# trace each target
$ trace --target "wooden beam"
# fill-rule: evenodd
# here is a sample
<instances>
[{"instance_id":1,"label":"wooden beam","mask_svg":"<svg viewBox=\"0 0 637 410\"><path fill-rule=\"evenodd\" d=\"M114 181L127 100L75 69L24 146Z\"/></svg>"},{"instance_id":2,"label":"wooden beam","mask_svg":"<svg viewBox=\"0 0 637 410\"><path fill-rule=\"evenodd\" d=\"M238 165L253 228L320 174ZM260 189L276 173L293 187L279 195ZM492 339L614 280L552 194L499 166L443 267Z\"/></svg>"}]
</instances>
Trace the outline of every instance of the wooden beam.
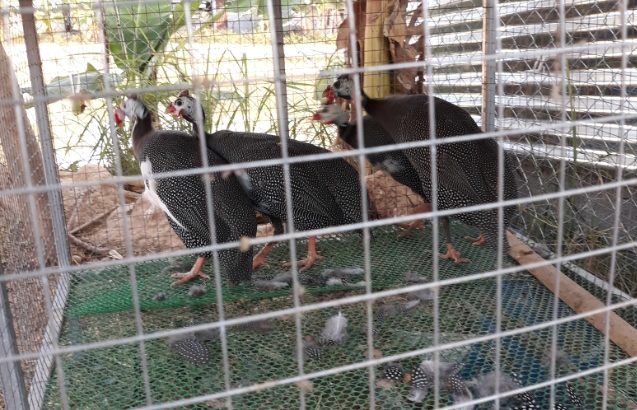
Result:
<instances>
[{"instance_id":1,"label":"wooden beam","mask_svg":"<svg viewBox=\"0 0 637 410\"><path fill-rule=\"evenodd\" d=\"M384 23L387 12L387 0L367 0L366 4L363 55L363 66L367 67L388 64L390 56L388 42L383 33ZM380 72L364 72L363 88L369 97L376 98L386 97L390 92L390 76L388 71Z\"/></svg>"},{"instance_id":2,"label":"wooden beam","mask_svg":"<svg viewBox=\"0 0 637 410\"><path fill-rule=\"evenodd\" d=\"M559 298L577 313L584 313L594 310L603 308L607 306L598 299L554 267L551 265L537 268L527 269L530 273L552 292L556 292L556 279L559 278ZM609 339L618 346L631 357L637 356L637 330L614 312L610 312L608 316L610 322L609 327ZM529 247L511 233L507 232L510 248L510 255L522 265L530 264L545 261L537 254ZM602 333L606 333L606 319L607 313L600 313L584 318Z\"/></svg>"}]
</instances>

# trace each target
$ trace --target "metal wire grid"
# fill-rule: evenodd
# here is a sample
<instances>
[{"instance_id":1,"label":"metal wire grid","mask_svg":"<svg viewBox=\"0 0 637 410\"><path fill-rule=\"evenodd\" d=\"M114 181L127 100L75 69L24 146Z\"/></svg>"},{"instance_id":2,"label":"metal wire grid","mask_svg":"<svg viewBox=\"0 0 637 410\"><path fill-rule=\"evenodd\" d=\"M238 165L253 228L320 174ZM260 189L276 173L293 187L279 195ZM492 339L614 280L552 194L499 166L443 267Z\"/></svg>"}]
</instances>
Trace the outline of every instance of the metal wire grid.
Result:
<instances>
[{"instance_id":1,"label":"metal wire grid","mask_svg":"<svg viewBox=\"0 0 637 410\"><path fill-rule=\"evenodd\" d=\"M635 241L630 239L619 241L619 219L621 215L622 202L621 191L623 187L629 187L637 182L634 178L623 179L622 167L617 167L617 175L610 182L588 187L578 187L570 189L559 189L553 193L523 198L513 202L522 204L545 200L558 200L558 244L562 237L559 231L564 226L564 199L576 194L592 194L607 189L615 191L614 217L612 241L608 246L570 254L562 254L560 245L556 248L558 253L545 264L561 263L596 255L609 253L615 259L618 251L629 249L635 247ZM367 303L367 319L368 329L367 340L368 358L373 357L372 311L371 302L377 298L409 290L409 288L373 293L367 288L365 294L334 301L305 305L301 305L299 300L300 288L295 280L294 294L295 303L293 308L249 318L223 319L223 303L218 304L219 322L197 326L193 328L222 327L222 340L225 344L224 326L243 323L261 318L293 313L296 318L296 342L298 347L301 341L300 314L307 311L339 305L343 303L363 302ZM144 334L141 324L143 320L140 315L139 302L133 298L135 318L137 325L137 335L131 337L95 343L59 348L53 346L52 353L66 353L79 352L99 347L116 346L127 343L139 343L142 359L145 342L172 334L188 332L190 328ZM338 373L357 368L368 368L369 372L370 406L375 398L374 365L398 358L388 357L380 359L372 359L348 365L325 370L308 375L303 374L302 358L299 352L297 359L299 364L298 376L277 380L270 385L288 384L311 377ZM234 394L261 389L265 386L252 386L230 389L228 382L228 372L227 357L224 357L224 371L227 391L165 404L152 403L148 381L148 373L147 364L142 363L142 372L145 383L146 408L160 408L198 402L209 399L229 397ZM540 386L553 385L568 379L603 370L605 376L604 389L608 388L608 369L633 364L634 358L610 363L608 356L610 341L605 337L605 364L597 368L548 381L535 386L526 387L521 390L530 390ZM76 272L81 268L71 267L45 267L40 260L40 269L4 275L2 282L16 281L26 276L45 280L47 274L59 274L63 272ZM34 193L60 191L60 184L50 182L41 186L30 184L24 187L3 190L2 197L8 197L19 194L27 194L30 198L31 216L34 217ZM281 86L283 81L295 77L286 71L285 76L276 74L281 71L274 65L274 79L277 86L277 115L279 119L279 132L285 135L286 114L284 97ZM621 137L627 120L634 120L624 103L627 97L625 77L622 77L618 114L604 116L601 121L617 121ZM127 244L127 254L124 260L116 262L101 262L97 266L130 265L131 285L135 286L136 282L134 262L150 259L158 256L135 257L130 239ZM501 278L505 275L521 269L517 268L502 268L501 262L495 271L473 275L456 280L460 282L495 276L498 280L498 304L501 304ZM568 45L564 42L566 26L565 17L560 17L559 28L562 34L559 45L550 50L549 55L564 60L567 53L577 51L577 46ZM413 220L415 216L406 216L380 221L366 221L354 227L327 229L316 232L325 234L343 232L352 228L368 228L394 222ZM433 95L435 81L434 68L443 67L448 63L443 58L438 59L434 57L426 62L428 94ZM628 48L627 17L628 7L625 1L619 12L621 31L619 48ZM431 347L402 354L397 357L413 357L427 352L436 354L450 346L441 344L437 339L439 332L434 331L434 340ZM0 363L10 363L20 360L53 357L42 352L33 351L17 355L10 354L0 359ZM133 178L122 177L121 164L117 168L117 176L106 181L117 184L120 195L120 207L124 208L125 202L121 188L122 184L133 180ZM486 61L496 61L499 66L497 73L503 73L502 65L506 58L506 53L495 53L485 56ZM496 341L496 353L501 350L497 347L502 337L510 334L496 330L494 334L487 337L466 341L468 343L491 339ZM290 251L292 260L295 260L295 247L293 239L306 236L292 231L281 238L290 240ZM581 317L585 315L576 315L565 319L554 318L538 326L544 327L554 327L561 323ZM538 51L520 52L510 52L515 59L522 55L543 57L547 54L547 50L538 48ZM555 128L569 129L572 125L566 117L566 112L562 109L560 121L550 125ZM565 187L566 169L566 161L562 160L559 163L559 188ZM371 259L368 245L364 249L364 255L367 284L371 283L369 264ZM608 312L620 306L630 306L635 300L628 300L612 305L609 292L608 307L601 312ZM514 132L509 130L496 132L490 134L496 137L526 134L530 129ZM410 289L425 288L435 289L446 282L434 277L434 281L429 284L414 287ZM362 161L365 153L374 151L369 149L350 153L342 153L334 154L340 156L353 155ZM425 13L424 33L428 38L431 33L429 23L428 7L424 7ZM627 71L628 53L623 52L620 57L620 67L623 73ZM54 309L59 309L63 306L47 300L47 309L50 319ZM111 106L113 92L106 81L106 87L103 94ZM218 289L217 300L221 301L219 269L215 269L215 281ZM273 3L268 3L271 28L275 27ZM56 367L58 382L66 377L61 372L62 367L59 360ZM447 211L438 211L434 210L429 216L435 218L451 213ZM437 224L433 223L434 249L437 249ZM210 248L216 250L239 244L224 244L214 245ZM467 62L480 61L481 56L465 56ZM546 124L541 124L530 130L541 132L546 130ZM65 406L64 385L60 383L62 406ZM506 118L503 114L504 105L500 103L500 113L492 118ZM623 154L624 140L619 138L619 155ZM286 166L296 160L285 157L285 149L283 162ZM426 45L428 55L434 55L431 42ZM272 53L275 62L279 61L276 57L279 50L274 45ZM616 263L611 263L610 280L611 285ZM188 12L186 12L187 27L192 27L192 21ZM381 66L371 68L367 67L363 70L383 70L389 68ZM190 252L181 251L164 254L167 255L183 255ZM347 8L349 14L353 15L353 5L348 1ZM459 137L458 140L471 140L482 136ZM300 407L304 406L304 392L300 392ZM520 332L532 331L536 328L530 326L520 330ZM560 3L560 16L564 16L564 3ZM276 31L270 31L275 45L277 37ZM354 60L354 68L343 72L357 72L357 64ZM582 46L582 50L590 50L595 51L596 47ZM435 323L438 307L435 303L433 311ZM565 147L565 139L561 137L560 142L563 151ZM188 29L188 40L192 41L193 33ZM97 8L96 13L98 21L103 18ZM497 11L497 4L493 3L489 9ZM265 243L264 239L256 239L252 243ZM82 186L90 186L94 181L86 181ZM236 169L237 165L229 165L225 169ZM578 120L578 124L585 125L590 122ZM496 14L495 20L496 32L499 20ZM109 65L107 61L104 65L107 75ZM487 206L478 206L471 209L483 209ZM566 65L562 63L563 78ZM501 96L505 95L502 89L497 93ZM434 267L438 264L437 259L433 258ZM557 298L553 309L557 312ZM555 375L554 364L550 374ZM111 136L115 134L111 124ZM197 171L201 173L209 171L209 169ZM435 401L438 402L439 396L437 392ZM601 405L606 407L606 398ZM599 312L588 312L587 316ZM302 160L311 160L317 158L305 158ZM35 237L41 237L36 230ZM402 64L406 67L410 65L407 62ZM407 148L409 144L397 148ZM23 159L27 154L23 149ZM253 166L264 165L265 163L251 165ZM39 249L40 259L43 251ZM554 391L550 400L554 400ZM562 96L568 94L563 90ZM435 275L439 269L434 269ZM178 175L189 174L185 172ZM124 224L127 219L123 217ZM353 37L349 41L355 41ZM501 45L497 49L503 49ZM456 59L455 64L460 63ZM562 82L562 88L566 87ZM37 102L37 97L33 100Z\"/></svg>"}]
</instances>

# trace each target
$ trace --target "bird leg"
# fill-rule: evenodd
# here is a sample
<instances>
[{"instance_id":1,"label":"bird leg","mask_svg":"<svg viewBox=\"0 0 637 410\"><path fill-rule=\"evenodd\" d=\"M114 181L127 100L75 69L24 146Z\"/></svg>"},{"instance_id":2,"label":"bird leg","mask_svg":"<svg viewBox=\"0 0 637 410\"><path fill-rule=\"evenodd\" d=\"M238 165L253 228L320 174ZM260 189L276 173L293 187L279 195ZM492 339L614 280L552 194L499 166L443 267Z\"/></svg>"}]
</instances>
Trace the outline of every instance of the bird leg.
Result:
<instances>
[{"instance_id":1,"label":"bird leg","mask_svg":"<svg viewBox=\"0 0 637 410\"><path fill-rule=\"evenodd\" d=\"M408 223L403 226L404 230L398 234L398 238L401 238L409 236L414 229L419 230L424 229L425 224L424 221L420 220L416 220Z\"/></svg>"},{"instance_id":2,"label":"bird leg","mask_svg":"<svg viewBox=\"0 0 637 410\"><path fill-rule=\"evenodd\" d=\"M447 243L447 253L438 255L440 258L445 260L449 260L449 259L453 260L456 264L470 262L470 260L466 258L462 258L460 253L457 251L452 243Z\"/></svg>"},{"instance_id":3,"label":"bird leg","mask_svg":"<svg viewBox=\"0 0 637 410\"><path fill-rule=\"evenodd\" d=\"M405 230L398 235L399 239L405 237L409 235L413 229L424 229L425 222L421 220L416 220L408 223L404 225ZM427 212L431 212L431 205L427 203L423 203L414 208L412 214Z\"/></svg>"},{"instance_id":4,"label":"bird leg","mask_svg":"<svg viewBox=\"0 0 637 410\"><path fill-rule=\"evenodd\" d=\"M253 259L253 270L260 266L265 264L265 260L266 256L272 251L274 244L275 243L269 242L257 253Z\"/></svg>"},{"instance_id":5,"label":"bird leg","mask_svg":"<svg viewBox=\"0 0 637 410\"><path fill-rule=\"evenodd\" d=\"M482 233L480 233L477 237L467 236L464 237L464 239L472 243L473 246L479 246L485 243L486 241L486 236Z\"/></svg>"},{"instance_id":6,"label":"bird leg","mask_svg":"<svg viewBox=\"0 0 637 410\"><path fill-rule=\"evenodd\" d=\"M462 258L459 252L455 248L452 242L452 239L450 231L450 222L448 217L443 217L442 220L443 230L447 239L447 253L438 255L442 259L447 260L451 259L456 263L463 263L470 262L470 259Z\"/></svg>"},{"instance_id":7,"label":"bird leg","mask_svg":"<svg viewBox=\"0 0 637 410\"><path fill-rule=\"evenodd\" d=\"M316 250L316 236L312 236L308 238L308 247L307 256L303 259L302 259L297 262L301 267L298 272L302 272L310 268L316 261L325 258L318 254ZM287 267L291 266L291 262L287 262L283 265Z\"/></svg>"},{"instance_id":8,"label":"bird leg","mask_svg":"<svg viewBox=\"0 0 637 410\"><path fill-rule=\"evenodd\" d=\"M171 278L178 279L171 284L171 287L174 287L178 285L189 281L198 277L205 279L209 279L209 276L203 272L201 270L205 261L205 256L198 256L193 266L189 272L178 272L171 274Z\"/></svg>"}]
</instances>

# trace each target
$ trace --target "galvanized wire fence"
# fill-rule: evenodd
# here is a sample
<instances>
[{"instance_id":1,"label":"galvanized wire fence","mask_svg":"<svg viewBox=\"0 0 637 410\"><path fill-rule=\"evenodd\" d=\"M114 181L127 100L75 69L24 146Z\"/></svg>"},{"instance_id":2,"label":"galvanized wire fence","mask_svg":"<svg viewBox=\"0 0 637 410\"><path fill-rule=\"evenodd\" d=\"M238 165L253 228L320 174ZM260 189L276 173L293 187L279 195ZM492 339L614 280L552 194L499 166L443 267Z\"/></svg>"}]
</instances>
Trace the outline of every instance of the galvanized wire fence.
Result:
<instances>
[{"instance_id":1,"label":"galvanized wire fence","mask_svg":"<svg viewBox=\"0 0 637 410\"><path fill-rule=\"evenodd\" d=\"M637 127L635 6L632 1L412 1L311 3L269 1L264 4L238 1L190 2L120 0L99 2L4 2L2 16L0 195L0 402L7 408L414 408L510 408L533 404L540 408L633 408L637 402L636 329L637 323L636 184ZM265 246L272 228L261 218L257 237L207 246L214 253L205 269L212 278L198 294L187 285L171 288L169 273L191 267L196 250L185 249L162 213L146 200L140 168L131 148L130 128L117 128L112 109L131 93L140 95L153 114L155 127L190 132L190 126L165 114L165 107L185 88L203 102L205 131L265 132L281 136L281 156L252 163L232 163L166 173L158 177L221 174L283 163L288 221L292 221L291 164L344 157L360 171L363 217L359 223L299 233L290 222L270 257L270 265L254 270L252 283L231 288L217 258L219 250ZM514 204L520 208L511 225L511 257L462 243L462 236L477 234L475 229L456 222L451 225L458 248L472 262L459 265L436 258L445 243L437 222L456 210L438 209L435 199L426 213L423 199L365 161L367 154L439 144L437 139L349 151L336 143L336 128L309 119L321 106L321 91L342 73L354 74L355 95L375 84L387 92L436 96L465 108L486 133L448 138L460 142L493 137L515 163L520 198L469 207L473 211ZM347 318L347 339L341 344L325 345L319 340L326 321L340 312ZM304 255L309 233L319 234L318 248L326 258L304 273L294 261ZM286 137L333 149L331 153L301 157L288 155ZM400 224L425 219L425 228L406 235ZM356 98L352 119L361 124L364 111ZM199 352L197 361L177 347L182 343ZM208 194L208 211L223 204ZM283 274L286 282L279 290L263 284L279 283Z\"/></svg>"}]
</instances>

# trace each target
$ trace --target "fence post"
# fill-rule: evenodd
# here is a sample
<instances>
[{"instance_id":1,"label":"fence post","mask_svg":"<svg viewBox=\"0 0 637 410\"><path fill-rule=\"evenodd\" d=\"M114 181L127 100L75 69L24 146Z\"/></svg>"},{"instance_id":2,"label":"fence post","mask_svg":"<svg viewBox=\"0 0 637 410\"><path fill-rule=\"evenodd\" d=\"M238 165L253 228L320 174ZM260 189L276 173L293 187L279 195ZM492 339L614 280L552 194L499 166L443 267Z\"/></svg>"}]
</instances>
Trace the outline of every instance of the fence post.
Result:
<instances>
[{"instance_id":1,"label":"fence post","mask_svg":"<svg viewBox=\"0 0 637 410\"><path fill-rule=\"evenodd\" d=\"M22 13L22 19L25 45L30 74L39 138L42 152L45 181L47 185L59 185L59 178L50 128L47 102L45 101L46 93L42 72L42 64L39 52L39 45L33 12ZM58 263L60 267L69 266L69 257L64 214L61 192L56 190L47 192L49 202L53 232ZM32 0L20 0L20 8L33 8Z\"/></svg>"},{"instance_id":2,"label":"fence post","mask_svg":"<svg viewBox=\"0 0 637 410\"><path fill-rule=\"evenodd\" d=\"M5 408L18 410L27 409L27 398L22 369L19 361L0 363L0 389L3 393ZM0 282L0 358L16 355L18 351L15 341L16 340L14 331L5 282ZM0 267L0 277L2 274Z\"/></svg>"},{"instance_id":3,"label":"fence post","mask_svg":"<svg viewBox=\"0 0 637 410\"><path fill-rule=\"evenodd\" d=\"M495 131L495 110L496 106L495 102L496 86L495 80L496 64L495 59L486 57L495 55L497 42L496 20L495 22L496 14L497 1L493 0L483 0L484 15L483 16L483 36L482 49L483 53L482 66L482 128L484 132Z\"/></svg>"},{"instance_id":4,"label":"fence post","mask_svg":"<svg viewBox=\"0 0 637 410\"><path fill-rule=\"evenodd\" d=\"M272 20L269 20L275 24L269 29L276 32L276 45L277 53L276 60L275 75L279 75L278 82L275 77L275 85L276 93L282 96L276 102L282 106L277 110L278 130L279 138L289 138L289 134L287 125L288 123L287 89L286 72L284 44L283 20L280 0L272 0Z\"/></svg>"}]
</instances>

